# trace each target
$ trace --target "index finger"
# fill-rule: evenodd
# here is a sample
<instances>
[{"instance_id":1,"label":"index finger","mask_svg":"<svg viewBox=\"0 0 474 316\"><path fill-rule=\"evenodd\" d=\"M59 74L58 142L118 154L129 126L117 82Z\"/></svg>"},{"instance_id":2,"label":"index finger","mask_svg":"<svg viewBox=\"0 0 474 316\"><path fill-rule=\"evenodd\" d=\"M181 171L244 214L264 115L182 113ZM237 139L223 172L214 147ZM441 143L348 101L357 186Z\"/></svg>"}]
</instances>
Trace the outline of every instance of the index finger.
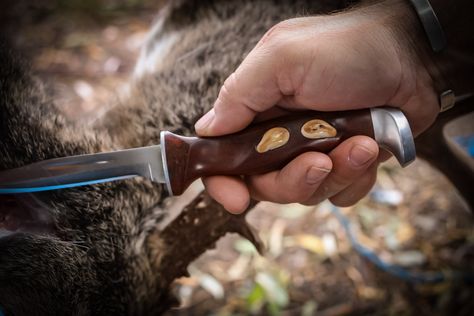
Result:
<instances>
[{"instance_id":1,"label":"index finger","mask_svg":"<svg viewBox=\"0 0 474 316\"><path fill-rule=\"evenodd\" d=\"M196 125L196 132L202 136L217 136L227 134L241 130L251 123L257 113L264 111L272 107L281 99L282 95L278 86L275 73L276 65L275 57L264 48L260 47L253 50L238 68L225 82L220 91L217 99L212 110L205 115Z\"/></svg>"}]
</instances>

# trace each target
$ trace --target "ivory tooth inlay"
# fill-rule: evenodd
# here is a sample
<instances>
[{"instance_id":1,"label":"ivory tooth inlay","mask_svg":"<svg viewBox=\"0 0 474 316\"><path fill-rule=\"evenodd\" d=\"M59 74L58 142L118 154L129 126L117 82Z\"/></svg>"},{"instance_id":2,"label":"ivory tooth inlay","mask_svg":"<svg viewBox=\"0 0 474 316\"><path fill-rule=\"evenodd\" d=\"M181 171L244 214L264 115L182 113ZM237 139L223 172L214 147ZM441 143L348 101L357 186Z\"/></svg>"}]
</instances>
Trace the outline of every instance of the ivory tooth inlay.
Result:
<instances>
[{"instance_id":1,"label":"ivory tooth inlay","mask_svg":"<svg viewBox=\"0 0 474 316\"><path fill-rule=\"evenodd\" d=\"M312 139L316 139L332 137L336 136L337 132L335 128L325 121L319 119L315 119L307 122L302 126L301 131L302 135L307 138Z\"/></svg>"},{"instance_id":2,"label":"ivory tooth inlay","mask_svg":"<svg viewBox=\"0 0 474 316\"><path fill-rule=\"evenodd\" d=\"M286 128L280 127L276 127L266 131L256 148L257 152L262 153L278 148L284 145L288 142L290 136L289 132Z\"/></svg>"}]
</instances>

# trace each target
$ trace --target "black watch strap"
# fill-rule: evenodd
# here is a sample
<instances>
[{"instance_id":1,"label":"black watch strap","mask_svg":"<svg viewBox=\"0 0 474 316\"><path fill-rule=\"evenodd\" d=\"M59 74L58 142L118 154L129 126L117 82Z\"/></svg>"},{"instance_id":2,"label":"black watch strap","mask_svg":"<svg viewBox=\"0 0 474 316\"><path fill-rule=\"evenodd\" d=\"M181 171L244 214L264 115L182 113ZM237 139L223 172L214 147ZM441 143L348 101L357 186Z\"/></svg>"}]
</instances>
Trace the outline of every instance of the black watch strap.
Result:
<instances>
[{"instance_id":1,"label":"black watch strap","mask_svg":"<svg viewBox=\"0 0 474 316\"><path fill-rule=\"evenodd\" d=\"M416 11L419 17L429 41L433 51L436 52L440 52L447 46L447 41L444 32L440 23L429 1L427 0L410 0Z\"/></svg>"},{"instance_id":2,"label":"black watch strap","mask_svg":"<svg viewBox=\"0 0 474 316\"><path fill-rule=\"evenodd\" d=\"M419 17L420 21L427 36L433 52L438 53L442 52L447 47L447 40L442 27L429 1L430 0L409 0L415 9ZM440 92L439 98L440 112L443 112L453 107L456 102L456 96L453 90L450 89Z\"/></svg>"}]
</instances>

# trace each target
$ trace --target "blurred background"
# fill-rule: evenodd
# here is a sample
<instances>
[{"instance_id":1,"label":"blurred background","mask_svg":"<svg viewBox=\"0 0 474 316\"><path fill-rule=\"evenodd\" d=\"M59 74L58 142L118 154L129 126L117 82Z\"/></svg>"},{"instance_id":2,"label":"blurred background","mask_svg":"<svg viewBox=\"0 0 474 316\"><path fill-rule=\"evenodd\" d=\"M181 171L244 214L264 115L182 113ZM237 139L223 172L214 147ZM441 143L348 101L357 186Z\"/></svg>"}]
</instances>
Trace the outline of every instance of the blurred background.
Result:
<instances>
[{"instance_id":1,"label":"blurred background","mask_svg":"<svg viewBox=\"0 0 474 316\"><path fill-rule=\"evenodd\" d=\"M339 209L326 202L314 207L260 203L247 219L258 231L267 248L265 255L261 257L250 242L233 235L221 239L214 250L208 251L189 267L190 277L176 280L175 290L182 303L181 307L171 311L169 315L382 315L474 315L474 219L466 205L443 176L421 160L402 170L393 160L387 163L380 169L377 184L369 195L354 207ZM106 107L108 98L125 85L132 71L142 43L159 9L167 1L135 0L42 0L33 2L7 0L0 3L0 25L30 61L34 72L42 79L50 82L62 111L70 118L76 120L86 119ZM201 185L195 184L188 195L199 190Z\"/></svg>"}]
</instances>

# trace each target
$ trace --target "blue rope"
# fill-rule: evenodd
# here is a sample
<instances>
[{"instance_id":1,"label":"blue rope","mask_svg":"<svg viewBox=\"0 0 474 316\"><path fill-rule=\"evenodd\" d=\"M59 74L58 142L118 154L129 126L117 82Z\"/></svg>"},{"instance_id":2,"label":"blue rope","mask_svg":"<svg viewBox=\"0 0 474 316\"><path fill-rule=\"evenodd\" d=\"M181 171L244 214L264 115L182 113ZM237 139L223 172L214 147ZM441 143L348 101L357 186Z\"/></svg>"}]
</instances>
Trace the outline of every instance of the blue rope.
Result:
<instances>
[{"instance_id":1,"label":"blue rope","mask_svg":"<svg viewBox=\"0 0 474 316\"><path fill-rule=\"evenodd\" d=\"M375 252L364 246L359 242L352 229L348 218L344 216L338 207L332 206L331 210L342 226L354 250L364 257L380 269L398 278L411 283L419 284L438 283L455 280L462 280L468 282L474 282L474 274L470 273L448 272L449 273L439 272L416 272L410 271L400 266L389 263L381 259Z\"/></svg>"}]
</instances>

